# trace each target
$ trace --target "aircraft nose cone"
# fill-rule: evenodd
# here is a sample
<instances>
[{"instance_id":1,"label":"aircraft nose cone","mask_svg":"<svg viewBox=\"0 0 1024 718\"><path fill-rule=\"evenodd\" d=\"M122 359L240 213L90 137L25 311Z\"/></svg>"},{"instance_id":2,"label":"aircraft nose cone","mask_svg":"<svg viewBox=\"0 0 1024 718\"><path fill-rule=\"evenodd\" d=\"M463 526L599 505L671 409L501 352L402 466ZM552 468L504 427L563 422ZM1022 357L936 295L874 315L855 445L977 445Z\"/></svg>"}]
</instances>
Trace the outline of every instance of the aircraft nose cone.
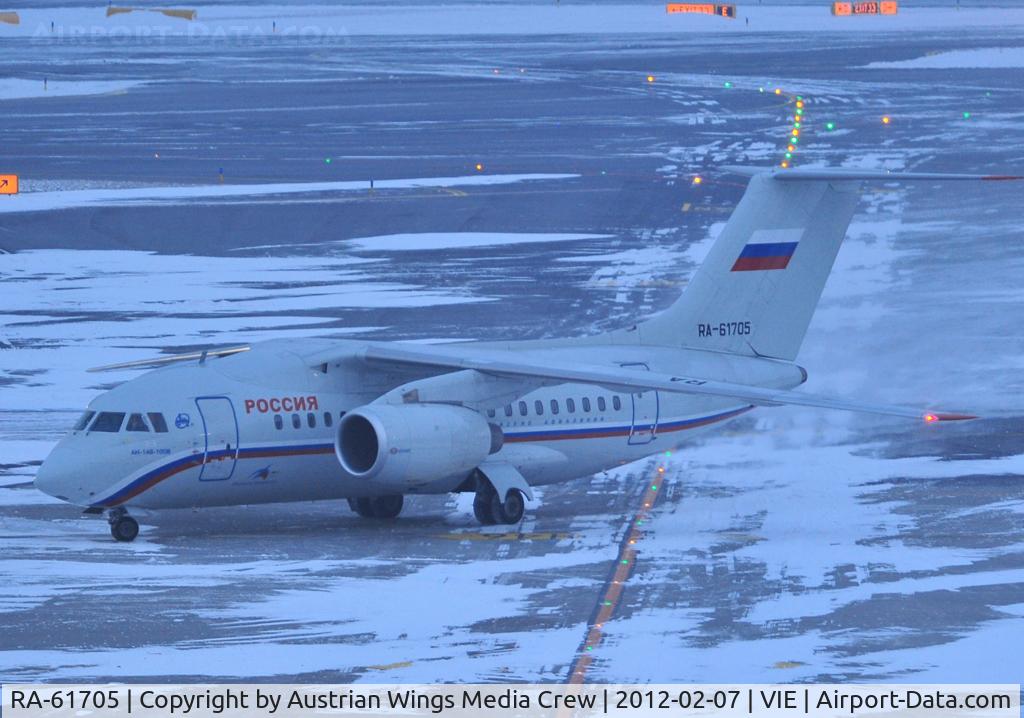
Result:
<instances>
[{"instance_id":1,"label":"aircraft nose cone","mask_svg":"<svg viewBox=\"0 0 1024 718\"><path fill-rule=\"evenodd\" d=\"M42 492L65 501L69 501L68 493L69 480L71 476L70 471L70 466L59 450L54 450L38 469L34 483L35 487Z\"/></svg>"}]
</instances>

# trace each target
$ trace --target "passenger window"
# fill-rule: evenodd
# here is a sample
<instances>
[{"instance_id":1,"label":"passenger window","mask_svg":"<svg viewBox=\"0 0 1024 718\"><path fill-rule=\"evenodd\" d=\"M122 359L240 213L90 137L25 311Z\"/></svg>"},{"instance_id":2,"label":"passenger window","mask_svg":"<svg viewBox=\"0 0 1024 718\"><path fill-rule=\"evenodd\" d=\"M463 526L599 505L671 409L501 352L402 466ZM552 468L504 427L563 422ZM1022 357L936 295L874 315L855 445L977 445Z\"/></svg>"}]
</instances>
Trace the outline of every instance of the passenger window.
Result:
<instances>
[{"instance_id":1,"label":"passenger window","mask_svg":"<svg viewBox=\"0 0 1024 718\"><path fill-rule=\"evenodd\" d=\"M329 412L324 412L324 425L327 427L331 427L333 422L333 415Z\"/></svg>"},{"instance_id":2,"label":"passenger window","mask_svg":"<svg viewBox=\"0 0 1024 718\"><path fill-rule=\"evenodd\" d=\"M156 433L167 433L168 429L166 422L162 413L154 412L147 413L147 415L151 424L152 424L153 428Z\"/></svg>"},{"instance_id":3,"label":"passenger window","mask_svg":"<svg viewBox=\"0 0 1024 718\"><path fill-rule=\"evenodd\" d=\"M616 395L617 396L613 396L613 406L614 410L619 411L622 407L620 397Z\"/></svg>"},{"instance_id":4,"label":"passenger window","mask_svg":"<svg viewBox=\"0 0 1024 718\"><path fill-rule=\"evenodd\" d=\"M496 413L494 409L493 408L487 410L487 416L490 418L494 418Z\"/></svg>"},{"instance_id":5,"label":"passenger window","mask_svg":"<svg viewBox=\"0 0 1024 718\"><path fill-rule=\"evenodd\" d=\"M510 417L513 416L513 409L511 404L505 406L504 411L506 417Z\"/></svg>"},{"instance_id":6,"label":"passenger window","mask_svg":"<svg viewBox=\"0 0 1024 718\"><path fill-rule=\"evenodd\" d=\"M519 401L519 411L520 415L525 417L528 413L528 409L527 405L525 401Z\"/></svg>"},{"instance_id":7,"label":"passenger window","mask_svg":"<svg viewBox=\"0 0 1024 718\"><path fill-rule=\"evenodd\" d=\"M598 397L597 402L599 411L602 412L606 411L606 402L604 397Z\"/></svg>"},{"instance_id":8,"label":"passenger window","mask_svg":"<svg viewBox=\"0 0 1024 718\"><path fill-rule=\"evenodd\" d=\"M88 424L90 420L94 417L96 412L92 411L85 411L78 420L73 427L73 431L79 431L84 429Z\"/></svg>"},{"instance_id":9,"label":"passenger window","mask_svg":"<svg viewBox=\"0 0 1024 718\"><path fill-rule=\"evenodd\" d=\"M126 427L126 431L133 432L149 432L149 428L146 424L141 414L137 413L133 413L129 417Z\"/></svg>"},{"instance_id":10,"label":"passenger window","mask_svg":"<svg viewBox=\"0 0 1024 718\"><path fill-rule=\"evenodd\" d=\"M123 422L125 416L125 412L100 412L91 426L89 431L97 431L115 433L119 431Z\"/></svg>"},{"instance_id":11,"label":"passenger window","mask_svg":"<svg viewBox=\"0 0 1024 718\"><path fill-rule=\"evenodd\" d=\"M279 414L274 414L274 424L276 429L279 430L283 429L283 417Z\"/></svg>"},{"instance_id":12,"label":"passenger window","mask_svg":"<svg viewBox=\"0 0 1024 718\"><path fill-rule=\"evenodd\" d=\"M591 410L591 404L589 398L585 397L582 400L582 405L583 411L589 413Z\"/></svg>"},{"instance_id":13,"label":"passenger window","mask_svg":"<svg viewBox=\"0 0 1024 718\"><path fill-rule=\"evenodd\" d=\"M310 411L307 415L307 423L310 429L316 427L316 415Z\"/></svg>"},{"instance_id":14,"label":"passenger window","mask_svg":"<svg viewBox=\"0 0 1024 718\"><path fill-rule=\"evenodd\" d=\"M299 413L294 413L290 416L292 416L292 422L293 428L297 429L301 428L301 419Z\"/></svg>"},{"instance_id":15,"label":"passenger window","mask_svg":"<svg viewBox=\"0 0 1024 718\"><path fill-rule=\"evenodd\" d=\"M543 415L544 411L543 404L541 400L535 400L535 413L538 415Z\"/></svg>"},{"instance_id":16,"label":"passenger window","mask_svg":"<svg viewBox=\"0 0 1024 718\"><path fill-rule=\"evenodd\" d=\"M550 403L552 414L559 414L559 405L557 400L553 399L549 401Z\"/></svg>"},{"instance_id":17,"label":"passenger window","mask_svg":"<svg viewBox=\"0 0 1024 718\"><path fill-rule=\"evenodd\" d=\"M566 401L566 408L569 413L575 413L575 404L574 399L568 398Z\"/></svg>"}]
</instances>

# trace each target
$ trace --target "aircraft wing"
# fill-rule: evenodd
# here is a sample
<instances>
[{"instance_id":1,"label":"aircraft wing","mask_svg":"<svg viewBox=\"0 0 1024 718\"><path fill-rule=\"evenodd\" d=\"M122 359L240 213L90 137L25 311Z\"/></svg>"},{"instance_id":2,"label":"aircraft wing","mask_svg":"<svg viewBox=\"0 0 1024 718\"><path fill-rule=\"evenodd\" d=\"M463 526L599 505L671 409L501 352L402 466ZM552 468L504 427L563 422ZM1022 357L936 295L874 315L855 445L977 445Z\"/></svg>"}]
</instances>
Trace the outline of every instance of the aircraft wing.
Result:
<instances>
[{"instance_id":1,"label":"aircraft wing","mask_svg":"<svg viewBox=\"0 0 1024 718\"><path fill-rule=\"evenodd\" d=\"M925 411L912 408L841 399L788 390L773 389L680 375L672 375L621 367L577 363L567 366L525 353L458 347L401 345L395 344L370 344L359 354L364 361L373 364L416 366L453 370L473 370L496 376L541 379L549 381L594 384L630 393L651 390L726 398L761 406L794 405L869 413L919 419L929 422L973 419L978 417L967 414Z\"/></svg>"}]
</instances>

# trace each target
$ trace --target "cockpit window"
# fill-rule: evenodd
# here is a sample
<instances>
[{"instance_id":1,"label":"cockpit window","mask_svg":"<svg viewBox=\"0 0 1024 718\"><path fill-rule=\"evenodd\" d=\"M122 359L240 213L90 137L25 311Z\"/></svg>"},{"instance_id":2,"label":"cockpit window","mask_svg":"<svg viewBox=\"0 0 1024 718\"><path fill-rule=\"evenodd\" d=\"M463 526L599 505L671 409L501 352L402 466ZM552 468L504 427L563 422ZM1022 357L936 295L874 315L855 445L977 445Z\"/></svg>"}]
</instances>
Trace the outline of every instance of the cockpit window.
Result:
<instances>
[{"instance_id":1,"label":"cockpit window","mask_svg":"<svg viewBox=\"0 0 1024 718\"><path fill-rule=\"evenodd\" d=\"M168 430L166 422L162 413L151 412L147 414L155 432L160 433L166 433Z\"/></svg>"},{"instance_id":2,"label":"cockpit window","mask_svg":"<svg viewBox=\"0 0 1024 718\"><path fill-rule=\"evenodd\" d=\"M125 412L100 412L90 427L89 431L112 432L119 432L125 416Z\"/></svg>"},{"instance_id":3,"label":"cockpit window","mask_svg":"<svg viewBox=\"0 0 1024 718\"><path fill-rule=\"evenodd\" d=\"M75 424L73 428L74 431L80 431L84 429L88 424L90 420L94 417L96 412L92 411L85 411Z\"/></svg>"},{"instance_id":4,"label":"cockpit window","mask_svg":"<svg viewBox=\"0 0 1024 718\"><path fill-rule=\"evenodd\" d=\"M141 414L138 413L134 413L129 416L125 431L134 432L148 432L149 428L146 424Z\"/></svg>"}]
</instances>

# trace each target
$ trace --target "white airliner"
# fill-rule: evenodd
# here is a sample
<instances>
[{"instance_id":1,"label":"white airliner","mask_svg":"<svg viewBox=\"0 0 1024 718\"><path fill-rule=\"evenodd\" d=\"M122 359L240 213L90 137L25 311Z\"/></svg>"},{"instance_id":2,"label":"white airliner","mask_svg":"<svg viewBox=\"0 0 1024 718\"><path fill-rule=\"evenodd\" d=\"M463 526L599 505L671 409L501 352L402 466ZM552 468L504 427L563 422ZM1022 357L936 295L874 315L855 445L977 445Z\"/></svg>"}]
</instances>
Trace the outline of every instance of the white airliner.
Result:
<instances>
[{"instance_id":1,"label":"white airliner","mask_svg":"<svg viewBox=\"0 0 1024 718\"><path fill-rule=\"evenodd\" d=\"M131 542L139 530L128 508L158 509L346 498L356 514L388 520L400 514L404 495L475 491L474 512L482 525L520 522L531 487L570 480L677 447L690 435L762 406L795 405L875 413L930 421L969 419L974 417L817 396L792 390L808 378L795 359L858 201L860 181L1014 179L1018 177L800 169L766 171L736 167L728 170L752 176L745 194L682 296L669 309L633 327L595 336L559 340L425 345L345 340L278 341L106 367L173 365L153 370L96 397L70 433L58 443L37 473L38 489L97 515L106 511L114 539Z\"/></svg>"}]
</instances>

